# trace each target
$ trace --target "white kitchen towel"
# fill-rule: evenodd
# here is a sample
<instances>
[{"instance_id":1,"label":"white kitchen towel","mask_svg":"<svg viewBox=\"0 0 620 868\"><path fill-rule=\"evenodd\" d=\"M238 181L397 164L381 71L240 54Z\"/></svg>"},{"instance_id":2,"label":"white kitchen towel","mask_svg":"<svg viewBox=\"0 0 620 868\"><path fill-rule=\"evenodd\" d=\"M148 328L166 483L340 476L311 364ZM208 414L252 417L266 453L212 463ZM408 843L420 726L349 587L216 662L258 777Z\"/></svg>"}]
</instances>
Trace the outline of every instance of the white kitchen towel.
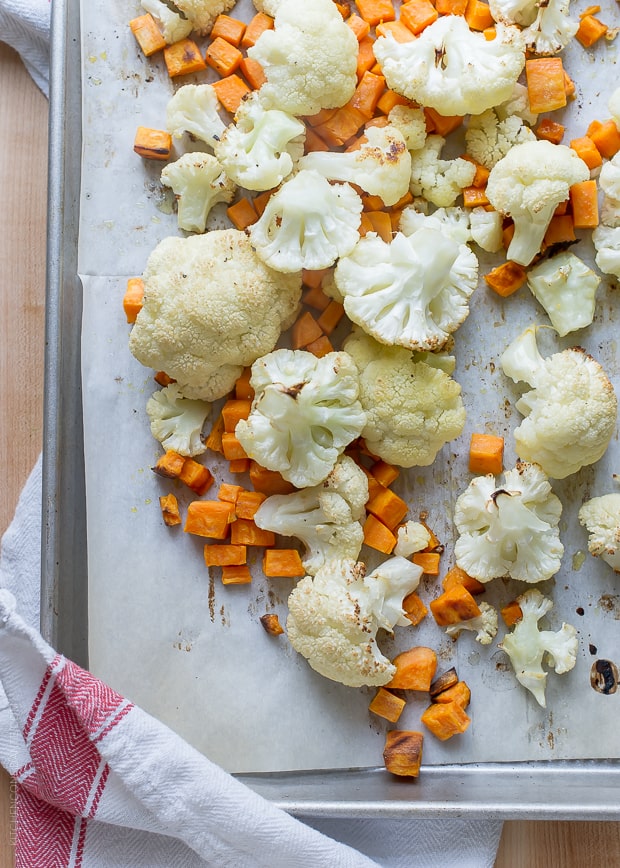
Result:
<instances>
[{"instance_id":1,"label":"white kitchen towel","mask_svg":"<svg viewBox=\"0 0 620 868\"><path fill-rule=\"evenodd\" d=\"M49 35L51 0L0 0L0 41L9 45L19 53L32 78L47 97L49 88Z\"/></svg>"},{"instance_id":2,"label":"white kitchen towel","mask_svg":"<svg viewBox=\"0 0 620 868\"><path fill-rule=\"evenodd\" d=\"M13 523L3 538L0 560L0 761L16 780L15 838L18 868L165 868L209 866L307 868L381 865L385 868L489 868L494 864L502 822L449 819L318 819L303 823L278 809L206 759L166 727L50 647L38 632L41 519L41 463L39 459L22 493Z\"/></svg>"}]
</instances>

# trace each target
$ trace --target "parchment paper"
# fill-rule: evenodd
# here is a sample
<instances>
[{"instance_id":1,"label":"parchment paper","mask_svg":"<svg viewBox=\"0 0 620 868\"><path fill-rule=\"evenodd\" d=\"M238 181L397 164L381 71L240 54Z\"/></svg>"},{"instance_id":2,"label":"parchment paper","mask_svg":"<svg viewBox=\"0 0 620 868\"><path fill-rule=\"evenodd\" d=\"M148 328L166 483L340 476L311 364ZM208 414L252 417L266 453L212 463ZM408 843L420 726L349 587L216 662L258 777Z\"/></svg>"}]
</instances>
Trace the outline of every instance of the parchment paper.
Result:
<instances>
[{"instance_id":1,"label":"parchment paper","mask_svg":"<svg viewBox=\"0 0 620 868\"><path fill-rule=\"evenodd\" d=\"M178 233L170 196L158 184L161 165L142 160L131 152L136 126L164 127L166 103L178 85L206 79L189 77L173 86L158 58L144 59L126 23L141 12L139 4L110 0L89 0L82 5L84 143L78 268L84 285L83 360L85 448L88 520L90 665L94 673L165 722L227 770L241 772L379 766L387 724L367 711L374 689L351 690L316 675L282 637L267 636L259 622L260 615L275 610L284 624L291 579L265 579L257 568L252 586L224 587L204 566L201 540L162 525L157 497L171 489L149 470L162 451L150 432L144 404L157 387L150 372L137 363L126 348L129 329L121 307L126 278L140 274L151 250L165 235ZM620 471L618 433L600 463L552 486L564 504L561 528L565 551L561 572L539 588L556 601L548 625L557 630L565 619L579 630L579 657L575 669L565 676L549 675L545 710L516 682L506 656L496 647L505 630L485 649L464 632L455 643L428 617L419 627L401 628L380 643L388 656L418 643L438 650L440 672L454 665L472 689L471 726L465 734L444 744L427 735L424 758L429 763L620 757L619 694L604 697L590 687L590 669L596 658L619 660L620 592L618 578L607 566L586 555L587 535L577 522L577 509L586 498L614 490L613 473ZM504 303L481 284L472 301L470 317L456 334L457 379L469 414L463 435L443 449L432 467L404 472L393 488L411 503L411 519L423 512L445 547L441 574L453 563L453 501L468 483L467 450L471 431L488 431L506 436L506 468L515 465L513 431L522 418L513 408L521 390L500 374L499 355L527 324L548 320L526 288ZM611 42L588 52L576 44L566 52L565 65L577 81L578 96L567 112L567 139L584 132L590 119L608 117L606 101L616 82L616 44ZM605 279L598 290L595 324L560 340L543 334L543 354L579 343L600 361L620 391L618 352L618 292ZM484 598L500 607L526 588L521 583L494 580ZM397 727L417 729L428 698L411 696ZM419 590L426 603L441 592L439 581L424 579ZM209 454L205 459L219 484L226 479L224 465ZM616 4L608 1L599 17L616 24ZM586 240L575 251L591 265L591 247ZM181 487L173 487L183 507L192 499ZM243 0L233 13L247 16L250 5ZM481 275L493 260L481 255ZM210 225L223 225L221 208Z\"/></svg>"}]
</instances>

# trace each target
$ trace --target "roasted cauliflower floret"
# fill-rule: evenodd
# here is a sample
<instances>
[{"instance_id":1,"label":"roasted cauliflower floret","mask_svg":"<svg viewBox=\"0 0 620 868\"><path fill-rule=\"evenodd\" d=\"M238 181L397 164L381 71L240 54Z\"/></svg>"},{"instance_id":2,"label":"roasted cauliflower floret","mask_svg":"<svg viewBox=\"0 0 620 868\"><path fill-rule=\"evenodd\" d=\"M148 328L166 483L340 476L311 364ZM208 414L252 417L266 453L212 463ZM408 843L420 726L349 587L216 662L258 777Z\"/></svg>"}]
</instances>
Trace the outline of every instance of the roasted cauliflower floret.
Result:
<instances>
[{"instance_id":1,"label":"roasted cauliflower floret","mask_svg":"<svg viewBox=\"0 0 620 868\"><path fill-rule=\"evenodd\" d=\"M392 557L368 575L364 564L350 559L339 559L326 562L314 577L304 577L289 596L286 632L292 645L308 662L313 669L325 677L351 687L387 684L395 672L395 667L382 653L376 641L378 628L391 631L396 624L408 624L402 608L403 597L417 588L422 570L406 558Z\"/></svg>"},{"instance_id":2,"label":"roasted cauliflower floret","mask_svg":"<svg viewBox=\"0 0 620 868\"><path fill-rule=\"evenodd\" d=\"M345 352L331 352L321 358L302 350L279 349L263 356L253 364L250 382L255 394L249 417L237 423L235 433L247 454L268 469L279 471L283 477L299 488L318 484L325 479L348 444L358 437L366 421L366 416L358 399L359 385L357 369L351 357Z\"/></svg>"},{"instance_id":3,"label":"roasted cauliflower floret","mask_svg":"<svg viewBox=\"0 0 620 868\"><path fill-rule=\"evenodd\" d=\"M553 492L546 476L538 465L519 463L516 467L505 472L502 481L498 483L492 474L475 477L455 503L454 520L459 536L455 544L455 556L457 565L471 576L486 584L494 578L509 576L523 582L534 583L549 579L559 570L564 549L559 537L558 527L562 509L561 501Z\"/></svg>"},{"instance_id":4,"label":"roasted cauliflower floret","mask_svg":"<svg viewBox=\"0 0 620 868\"><path fill-rule=\"evenodd\" d=\"M223 396L230 391L243 369L275 346L283 327L287 328L297 311L301 294L301 276L297 274L283 275L268 268L256 255L245 233L231 229L211 231L203 235L165 238L150 254L143 276L145 287L144 303L130 334L129 348L139 362L156 370L165 370L170 377L176 380L183 396L210 401Z\"/></svg>"},{"instance_id":5,"label":"roasted cauliflower floret","mask_svg":"<svg viewBox=\"0 0 620 868\"><path fill-rule=\"evenodd\" d=\"M267 80L260 89L262 103L268 108L280 109L293 115L314 115L323 108L334 108L344 105L353 95L357 82L356 70L357 66L358 42L351 28L346 25L332 0L313 0L312 5L300 0L280 0L276 12L274 29L265 31L248 51L248 56L262 64Z\"/></svg>"},{"instance_id":6,"label":"roasted cauliflower floret","mask_svg":"<svg viewBox=\"0 0 620 868\"><path fill-rule=\"evenodd\" d=\"M477 285L478 263L476 256L465 244L460 244L436 229L424 227L408 237L398 231L389 245L372 232L361 238L350 254L339 259L335 272L335 283L344 298L344 307L350 319L382 344L403 346L415 350L440 350L467 316L469 312L468 301Z\"/></svg>"},{"instance_id":7,"label":"roasted cauliflower floret","mask_svg":"<svg viewBox=\"0 0 620 868\"><path fill-rule=\"evenodd\" d=\"M359 220L363 205L360 197L350 184L331 184L321 175L315 171L304 169L285 181L279 189L271 195L261 216L249 229L250 238L258 256L268 265L278 271L286 272L323 269L332 265L338 257L350 253L359 239Z\"/></svg>"},{"instance_id":8,"label":"roasted cauliflower floret","mask_svg":"<svg viewBox=\"0 0 620 868\"><path fill-rule=\"evenodd\" d=\"M391 89L422 106L429 106L446 116L472 114L478 114L508 99L525 63L524 42L518 27L497 24L494 40L486 40L483 34L471 30L463 17L456 15L444 15L428 26L413 41L400 43L390 34L377 38L374 47L375 56Z\"/></svg>"},{"instance_id":9,"label":"roasted cauliflower floret","mask_svg":"<svg viewBox=\"0 0 620 868\"><path fill-rule=\"evenodd\" d=\"M609 565L616 572L620 573L620 493L611 493L593 498L583 504L579 512L579 520L589 533L588 550L594 557L599 557Z\"/></svg>"},{"instance_id":10,"label":"roasted cauliflower floret","mask_svg":"<svg viewBox=\"0 0 620 868\"><path fill-rule=\"evenodd\" d=\"M337 558L357 559L363 542L363 530L361 521L365 516L365 505L368 499L368 481L365 473L347 456L341 456L333 469L322 483L290 494L269 496L260 506L254 518L258 526L283 535L297 538L305 545L305 552L302 560L304 569L313 576L327 561Z\"/></svg>"},{"instance_id":11,"label":"roasted cauliflower floret","mask_svg":"<svg viewBox=\"0 0 620 868\"><path fill-rule=\"evenodd\" d=\"M538 622L553 606L553 602L542 595L538 589L530 589L516 599L522 611L522 617L516 624L512 632L508 633L499 645L509 657L518 682L532 693L540 706L546 707L545 691L547 676L542 664L545 659L557 674L563 674L570 671L575 665L578 648L577 630L571 625L564 623L559 631L539 630Z\"/></svg>"},{"instance_id":12,"label":"roasted cauliflower floret","mask_svg":"<svg viewBox=\"0 0 620 868\"><path fill-rule=\"evenodd\" d=\"M533 388L523 394L514 406L526 417L514 433L518 454L525 461L537 462L549 477L562 479L597 461L603 456L616 429L617 413L617 400L612 384L600 364L580 347L573 347L543 358L538 349L535 327L530 327L512 342L501 357L501 366L505 374L516 382L524 382Z\"/></svg>"},{"instance_id":13,"label":"roasted cauliflower floret","mask_svg":"<svg viewBox=\"0 0 620 868\"><path fill-rule=\"evenodd\" d=\"M465 410L462 402L460 385L442 370L432 365L430 354L426 356L427 361L417 361L410 351L401 347L384 347L371 337L358 330L345 341L344 348L353 358L360 372L360 401L367 415L367 422L361 432L371 452L389 463L404 467L431 465L443 445L461 434L465 421Z\"/></svg>"}]
</instances>

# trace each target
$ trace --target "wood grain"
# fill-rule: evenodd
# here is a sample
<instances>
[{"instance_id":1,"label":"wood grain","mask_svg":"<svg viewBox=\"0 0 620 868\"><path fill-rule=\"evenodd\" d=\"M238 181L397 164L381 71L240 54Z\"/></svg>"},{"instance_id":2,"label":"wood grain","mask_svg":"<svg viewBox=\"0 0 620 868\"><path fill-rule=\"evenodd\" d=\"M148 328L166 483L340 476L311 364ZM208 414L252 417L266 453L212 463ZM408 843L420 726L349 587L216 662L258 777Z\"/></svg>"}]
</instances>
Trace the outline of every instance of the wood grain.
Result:
<instances>
[{"instance_id":1,"label":"wood grain","mask_svg":"<svg viewBox=\"0 0 620 868\"><path fill-rule=\"evenodd\" d=\"M3 194L3 207L0 211L0 384L2 399L0 434L0 465L3 469L3 495L0 499L0 533L8 525L21 489L40 449L43 381L47 112L47 103L31 80L14 52L0 43L0 189ZM607 868L620 865L620 823L563 823L541 822L506 822L495 868ZM0 770L0 868L12 868L13 863L10 785L8 775Z\"/></svg>"},{"instance_id":2,"label":"wood grain","mask_svg":"<svg viewBox=\"0 0 620 868\"><path fill-rule=\"evenodd\" d=\"M0 215L0 393L2 397L0 435L0 461L3 483L0 501L0 534L8 527L22 487L41 449L44 335L45 259L47 164L47 101L33 83L16 54L0 43L0 189L3 199ZM13 865L11 788L9 776L0 768L0 867L7 868Z\"/></svg>"}]
</instances>

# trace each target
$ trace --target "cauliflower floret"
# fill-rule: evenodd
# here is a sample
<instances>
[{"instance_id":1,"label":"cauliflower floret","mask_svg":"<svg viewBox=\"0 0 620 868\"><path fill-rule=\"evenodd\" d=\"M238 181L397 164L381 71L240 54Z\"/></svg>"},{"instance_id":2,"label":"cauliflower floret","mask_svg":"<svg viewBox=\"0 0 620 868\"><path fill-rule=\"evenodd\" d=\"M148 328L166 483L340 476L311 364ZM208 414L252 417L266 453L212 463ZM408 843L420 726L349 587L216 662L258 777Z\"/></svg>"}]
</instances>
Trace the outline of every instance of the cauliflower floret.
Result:
<instances>
[{"instance_id":1,"label":"cauliflower floret","mask_svg":"<svg viewBox=\"0 0 620 868\"><path fill-rule=\"evenodd\" d=\"M327 562L314 577L304 577L289 596L286 629L291 645L305 658L313 669L325 677L351 687L387 684L395 674L395 667L380 651L376 639L378 628L391 631L396 624L407 624L402 607L402 599L418 586L422 570L404 558L392 557L367 576L365 564L349 559L340 559Z\"/></svg>"},{"instance_id":2,"label":"cauliflower floret","mask_svg":"<svg viewBox=\"0 0 620 868\"><path fill-rule=\"evenodd\" d=\"M372 232L361 238L351 253L338 261L335 272L336 285L344 297L345 310L350 319L381 343L389 345L397 344L412 349L440 350L446 343L450 334L458 328L469 314L468 300L477 285L478 263L476 256L465 244L459 244L436 229L422 228L409 237L398 231L389 245Z\"/></svg>"},{"instance_id":3,"label":"cauliflower floret","mask_svg":"<svg viewBox=\"0 0 620 868\"><path fill-rule=\"evenodd\" d=\"M480 610L480 614L474 617L457 622L446 627L446 634L453 637L457 637L462 630L474 631L477 635L474 639L482 645L486 645L491 644L497 633L498 629L498 615L496 610L489 604L484 601L477 605Z\"/></svg>"},{"instance_id":4,"label":"cauliflower floret","mask_svg":"<svg viewBox=\"0 0 620 868\"><path fill-rule=\"evenodd\" d=\"M445 207L453 205L464 187L471 185L477 168L472 162L459 157L447 160L439 157L446 141L443 137L436 135L429 135L423 148L411 152L411 169L410 190L414 196L421 196L436 206Z\"/></svg>"},{"instance_id":5,"label":"cauliflower floret","mask_svg":"<svg viewBox=\"0 0 620 868\"><path fill-rule=\"evenodd\" d=\"M538 0L489 0L489 8L492 16L496 22L507 24L517 24L523 27L527 26L535 20L537 12Z\"/></svg>"},{"instance_id":6,"label":"cauliflower floret","mask_svg":"<svg viewBox=\"0 0 620 868\"><path fill-rule=\"evenodd\" d=\"M410 236L423 227L436 229L446 236L461 244L466 244L471 240L470 217L469 212L457 206L438 208L430 214L419 210L414 203L405 207L402 211L398 226L399 230L405 235Z\"/></svg>"},{"instance_id":7,"label":"cauliflower floret","mask_svg":"<svg viewBox=\"0 0 620 868\"><path fill-rule=\"evenodd\" d=\"M465 135L467 151L475 160L486 168L491 169L498 161L504 157L513 146L525 141L535 141L536 137L533 131L526 125L520 117L512 114L501 121L494 109L489 109L479 115L475 116L470 119Z\"/></svg>"},{"instance_id":8,"label":"cauliflower floret","mask_svg":"<svg viewBox=\"0 0 620 868\"><path fill-rule=\"evenodd\" d=\"M335 108L344 105L353 95L357 82L356 74L358 50L358 42L351 28L347 26L332 0L313 0L312 5L300 0L280 0L276 13L274 29L263 32L254 46L248 49L248 56L262 64L267 80L260 89L261 99L266 107L280 109L294 115L314 115L324 108Z\"/></svg>"},{"instance_id":9,"label":"cauliflower floret","mask_svg":"<svg viewBox=\"0 0 620 868\"><path fill-rule=\"evenodd\" d=\"M503 243L503 221L501 215L496 211L488 211L483 207L479 206L472 209L469 216L470 226L471 240L484 250L488 252L495 253L502 249Z\"/></svg>"},{"instance_id":10,"label":"cauliflower floret","mask_svg":"<svg viewBox=\"0 0 620 868\"><path fill-rule=\"evenodd\" d=\"M245 233L234 229L211 231L203 235L164 238L149 256L143 277L145 286L144 303L130 334L129 345L131 352L143 365L166 372L177 381L182 394L186 397L211 401L223 396L232 389L243 368L274 347L283 327L288 327L298 308L301 294L301 275L281 275L266 267L256 255Z\"/></svg>"},{"instance_id":11,"label":"cauliflower floret","mask_svg":"<svg viewBox=\"0 0 620 868\"><path fill-rule=\"evenodd\" d=\"M600 270L606 274L613 275L620 278L620 225L614 227L601 223L592 231L592 240L596 250L595 261Z\"/></svg>"},{"instance_id":12,"label":"cauliflower floret","mask_svg":"<svg viewBox=\"0 0 620 868\"><path fill-rule=\"evenodd\" d=\"M167 104L166 111L166 130L176 138L181 138L185 132L213 147L215 141L224 133L226 126L218 114L220 104L215 91L211 84L188 84L179 88Z\"/></svg>"},{"instance_id":13,"label":"cauliflower floret","mask_svg":"<svg viewBox=\"0 0 620 868\"><path fill-rule=\"evenodd\" d=\"M408 192L411 173L411 158L403 134L395 127L388 125L384 127L371 127L366 130L364 140L359 148L349 152L319 151L311 152L300 160L300 168L315 171L332 181L345 181L354 183L367 193L380 196L386 206L394 205Z\"/></svg>"},{"instance_id":14,"label":"cauliflower floret","mask_svg":"<svg viewBox=\"0 0 620 868\"><path fill-rule=\"evenodd\" d=\"M315 485L325 479L348 444L359 436L367 419L358 399L359 387L357 369L351 357L346 352L332 352L320 358L307 351L280 349L259 358L252 366L251 385L255 393L249 417L236 425L235 433L247 454L266 468L278 471L298 488Z\"/></svg>"},{"instance_id":15,"label":"cauliflower floret","mask_svg":"<svg viewBox=\"0 0 620 868\"><path fill-rule=\"evenodd\" d=\"M249 190L260 191L269 190L279 185L291 172L304 151L305 125L293 116L278 110L267 110L262 107L258 91L241 102L235 117L235 123L228 126L219 141L214 142L214 151L224 170L233 181Z\"/></svg>"},{"instance_id":16,"label":"cauliflower floret","mask_svg":"<svg viewBox=\"0 0 620 868\"><path fill-rule=\"evenodd\" d=\"M603 198L600 215L600 223L592 233L592 239L596 252L595 261L600 270L604 273L620 277L620 156L616 155L602 166L599 176L599 186L603 193Z\"/></svg>"},{"instance_id":17,"label":"cauliflower floret","mask_svg":"<svg viewBox=\"0 0 620 868\"><path fill-rule=\"evenodd\" d=\"M551 578L559 569L564 549L559 537L558 526L562 510L561 502L553 492L547 477L538 465L518 462L514 469L506 471L502 482L498 485L492 474L474 478L466 489L458 498L455 505L454 520L459 536L455 544L455 557L457 565L471 576L486 584L496 577L508 577L533 584Z\"/></svg>"},{"instance_id":18,"label":"cauliflower floret","mask_svg":"<svg viewBox=\"0 0 620 868\"><path fill-rule=\"evenodd\" d=\"M593 498L583 504L579 511L579 521L587 530L589 534L588 545L589 552L595 557L599 557L609 565L616 572L620 573L620 493L612 493Z\"/></svg>"},{"instance_id":19,"label":"cauliflower floret","mask_svg":"<svg viewBox=\"0 0 620 868\"><path fill-rule=\"evenodd\" d=\"M421 551L427 547L431 540L431 535L427 528L421 523L410 520L398 527L397 534L397 541L393 550L395 555L405 557L409 557L415 553Z\"/></svg>"},{"instance_id":20,"label":"cauliflower floret","mask_svg":"<svg viewBox=\"0 0 620 868\"><path fill-rule=\"evenodd\" d=\"M146 410L149 417L151 432L166 450L172 450L184 456L196 456L206 451L206 446L202 438L202 430L206 419L210 413L210 405L206 402L184 398L177 384L173 383L152 394L146 405Z\"/></svg>"},{"instance_id":21,"label":"cauliflower floret","mask_svg":"<svg viewBox=\"0 0 620 868\"><path fill-rule=\"evenodd\" d=\"M213 155L195 152L191 152L182 155L178 160L165 166L161 174L161 182L172 189L177 200L178 222L179 228L189 232L201 233L205 231L209 213L215 204L222 202L229 203L233 199L237 186L222 170L222 166Z\"/></svg>"},{"instance_id":22,"label":"cauliflower floret","mask_svg":"<svg viewBox=\"0 0 620 868\"><path fill-rule=\"evenodd\" d=\"M605 162L601 168L598 179L599 187L604 194L618 205L620 205L620 153L609 160Z\"/></svg>"},{"instance_id":23,"label":"cauliflower floret","mask_svg":"<svg viewBox=\"0 0 620 868\"><path fill-rule=\"evenodd\" d=\"M344 348L353 358L360 372L360 401L367 415L367 422L362 431L362 436L371 452L389 463L404 467L431 465L443 445L461 434L465 423L465 410L462 402L460 385L443 371L423 361L416 361L409 350L399 346L384 347L359 329L345 341Z\"/></svg>"},{"instance_id":24,"label":"cauliflower floret","mask_svg":"<svg viewBox=\"0 0 620 868\"><path fill-rule=\"evenodd\" d=\"M363 204L361 198L349 184L331 184L317 172L303 169L289 179L270 197L260 218L249 229L250 237L257 254L266 264L278 271L285 272L322 269L331 266L338 258L351 252L359 239L359 222Z\"/></svg>"},{"instance_id":25,"label":"cauliflower floret","mask_svg":"<svg viewBox=\"0 0 620 868\"><path fill-rule=\"evenodd\" d=\"M422 109L404 105L396 105L390 111L388 115L388 121L390 125L397 128L402 134L409 150L417 150L423 147L427 136L426 121L424 113Z\"/></svg>"},{"instance_id":26,"label":"cauliflower floret","mask_svg":"<svg viewBox=\"0 0 620 868\"><path fill-rule=\"evenodd\" d=\"M537 462L551 478L562 479L599 460L605 452L616 427L617 399L612 385L600 364L580 347L569 348L544 359L538 350L535 327L530 327L511 343L501 357L501 366L505 374L516 382L524 382L533 387L516 402L516 409L526 417L514 433L518 453L523 460Z\"/></svg>"},{"instance_id":27,"label":"cauliflower floret","mask_svg":"<svg viewBox=\"0 0 620 868\"><path fill-rule=\"evenodd\" d=\"M295 537L304 544L305 550L302 560L305 571L312 576L328 561L338 558L357 559L363 543L363 530L361 519L365 517L365 505L368 499L368 481L366 475L349 456L341 456L333 469L321 484L286 495L272 495L263 502L253 518L259 527L282 535Z\"/></svg>"},{"instance_id":28,"label":"cauliflower floret","mask_svg":"<svg viewBox=\"0 0 620 868\"><path fill-rule=\"evenodd\" d=\"M548 673L542 669L543 659L547 656L548 665L552 666L557 674L564 674L575 666L578 647L577 630L571 625L564 623L559 631L539 631L538 622L553 606L552 601L542 595L538 589L529 589L516 599L523 614L512 631L505 636L499 646L508 655L519 683L531 692L542 707L546 706L545 688Z\"/></svg>"},{"instance_id":29,"label":"cauliflower floret","mask_svg":"<svg viewBox=\"0 0 620 868\"><path fill-rule=\"evenodd\" d=\"M527 274L527 283L534 296L546 311L554 328L560 336L588 326L593 322L597 289L600 283L601 278L579 258L568 250L536 264Z\"/></svg>"},{"instance_id":30,"label":"cauliflower floret","mask_svg":"<svg viewBox=\"0 0 620 868\"><path fill-rule=\"evenodd\" d=\"M502 159L491 169L486 190L489 201L500 214L512 217L515 230L506 254L507 258L523 265L529 265L539 251L546 231L557 206L568 198L570 186L591 177L589 168L573 149L543 140L536 140L514 145Z\"/></svg>"},{"instance_id":31,"label":"cauliflower floret","mask_svg":"<svg viewBox=\"0 0 620 868\"><path fill-rule=\"evenodd\" d=\"M281 0L252 0L253 4L257 11L258 11L275 18L278 9L281 2Z\"/></svg>"},{"instance_id":32,"label":"cauliflower floret","mask_svg":"<svg viewBox=\"0 0 620 868\"><path fill-rule=\"evenodd\" d=\"M225 13L231 10L235 4L237 0L174 0L174 5L192 22L193 28L199 35L204 36L210 32L216 19L220 14Z\"/></svg>"},{"instance_id":33,"label":"cauliflower floret","mask_svg":"<svg viewBox=\"0 0 620 868\"><path fill-rule=\"evenodd\" d=\"M171 8L162 0L140 0L142 8L153 16L166 42L171 44L188 36L191 32L193 28L192 22Z\"/></svg>"},{"instance_id":34,"label":"cauliflower floret","mask_svg":"<svg viewBox=\"0 0 620 868\"><path fill-rule=\"evenodd\" d=\"M523 30L523 36L528 50L538 55L554 55L560 53L569 43L576 33L579 27L579 22L569 17L569 10L570 0L547 0L536 4L537 10L535 20Z\"/></svg>"},{"instance_id":35,"label":"cauliflower floret","mask_svg":"<svg viewBox=\"0 0 620 868\"><path fill-rule=\"evenodd\" d=\"M615 121L616 125L620 127L620 87L617 87L612 93L608 101L608 107L610 114Z\"/></svg>"},{"instance_id":36,"label":"cauliflower floret","mask_svg":"<svg viewBox=\"0 0 620 868\"><path fill-rule=\"evenodd\" d=\"M422 106L430 106L445 116L472 114L478 114L508 99L525 64L524 43L519 28L498 23L494 40L486 40L482 33L471 31L463 16L445 14L421 32L416 40L399 44L392 34L379 37L374 44L374 52L389 88Z\"/></svg>"},{"instance_id":37,"label":"cauliflower floret","mask_svg":"<svg viewBox=\"0 0 620 868\"><path fill-rule=\"evenodd\" d=\"M530 126L535 125L538 119L538 114L531 111L529 101L528 87L518 82L514 86L513 91L510 97L499 105L494 107L495 112L500 120L505 120L507 117L515 115L519 117Z\"/></svg>"}]
</instances>

